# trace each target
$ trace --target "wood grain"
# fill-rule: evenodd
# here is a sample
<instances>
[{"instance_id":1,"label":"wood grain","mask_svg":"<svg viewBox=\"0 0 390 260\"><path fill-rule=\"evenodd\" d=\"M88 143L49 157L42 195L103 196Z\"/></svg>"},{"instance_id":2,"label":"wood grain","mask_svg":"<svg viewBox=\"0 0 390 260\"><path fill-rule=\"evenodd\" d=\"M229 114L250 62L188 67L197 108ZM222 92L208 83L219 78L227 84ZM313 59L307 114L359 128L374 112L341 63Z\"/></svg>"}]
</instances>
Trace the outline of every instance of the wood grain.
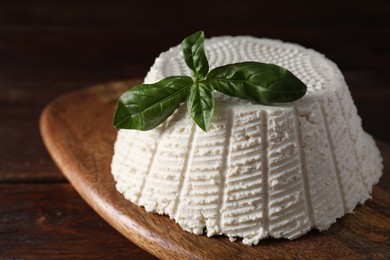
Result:
<instances>
[{"instance_id":1,"label":"wood grain","mask_svg":"<svg viewBox=\"0 0 390 260\"><path fill-rule=\"evenodd\" d=\"M127 240L112 228L89 207L68 183L42 184L34 183L0 184L0 259L87 259L128 259L130 255L135 259L154 259L154 257L148 254L143 250Z\"/></svg>"},{"instance_id":2,"label":"wood grain","mask_svg":"<svg viewBox=\"0 0 390 260\"><path fill-rule=\"evenodd\" d=\"M226 237L214 237L198 236L184 231L166 216L148 213L143 209L127 201L115 190L114 181L110 173L110 164L117 131L110 126L116 99L121 92L140 81L139 79L100 85L61 97L48 105L42 114L40 124L43 139L54 160L75 188L94 210L123 235L141 247L158 257L166 259L179 258L214 258L235 259L244 257L253 258L329 258L333 257L344 258L357 258L368 257L390 259L390 216L389 212L390 200L390 147L378 141L385 163L385 172L379 184L374 187L373 198L355 210L356 214L344 216L326 232L313 231L294 241L270 239L262 240L258 246L249 247L239 242L232 243Z\"/></svg>"}]
</instances>

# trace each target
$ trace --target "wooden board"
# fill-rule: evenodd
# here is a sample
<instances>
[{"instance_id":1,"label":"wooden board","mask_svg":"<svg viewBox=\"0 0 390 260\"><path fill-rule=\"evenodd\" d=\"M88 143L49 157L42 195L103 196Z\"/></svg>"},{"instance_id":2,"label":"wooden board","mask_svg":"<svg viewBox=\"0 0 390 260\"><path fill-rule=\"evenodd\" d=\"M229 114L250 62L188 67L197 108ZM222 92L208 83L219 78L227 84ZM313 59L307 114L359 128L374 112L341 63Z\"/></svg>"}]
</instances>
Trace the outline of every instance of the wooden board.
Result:
<instances>
[{"instance_id":1,"label":"wooden board","mask_svg":"<svg viewBox=\"0 0 390 260\"><path fill-rule=\"evenodd\" d=\"M385 171L380 183L373 188L373 199L356 208L355 214L350 214L337 221L330 229L324 232L312 231L300 238L292 241L281 239L265 239L256 246L250 247L243 244L239 241L233 243L223 236L209 238L205 235L199 236L184 231L169 217L150 213L124 199L115 189L115 184L110 172L110 165L117 131L111 127L111 122L117 98L121 93L141 80L131 80L124 82L117 82L96 86L61 97L49 104L42 113L40 124L42 136L47 147L54 160L74 187L93 209L117 230L140 247L163 259L204 258L221 258L225 259L250 258L328 258L332 257L345 258L359 258L365 256L376 258L390 258L390 193L389 189L390 169L390 147L378 141L384 159Z\"/></svg>"}]
</instances>

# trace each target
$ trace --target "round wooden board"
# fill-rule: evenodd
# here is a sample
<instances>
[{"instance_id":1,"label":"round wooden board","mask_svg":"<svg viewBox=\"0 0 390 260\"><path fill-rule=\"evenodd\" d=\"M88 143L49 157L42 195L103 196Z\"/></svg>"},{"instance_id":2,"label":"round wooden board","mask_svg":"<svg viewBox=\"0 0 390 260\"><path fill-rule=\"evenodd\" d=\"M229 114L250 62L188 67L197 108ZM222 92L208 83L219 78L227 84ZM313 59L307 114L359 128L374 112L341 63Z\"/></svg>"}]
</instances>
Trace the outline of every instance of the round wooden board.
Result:
<instances>
[{"instance_id":1,"label":"round wooden board","mask_svg":"<svg viewBox=\"0 0 390 260\"><path fill-rule=\"evenodd\" d=\"M380 182L373 190L373 199L356 208L355 214L350 214L340 219L325 232L312 231L300 238L292 241L281 239L264 239L256 246L246 246L239 241L231 242L225 237L216 237L198 236L184 231L169 217L148 212L126 200L116 191L114 181L110 171L110 166L116 134L116 130L110 126L117 99L119 95L142 80L136 79L123 82L117 82L96 86L60 97L47 106L41 116L40 126L43 139L54 160L73 186L95 211L117 230L134 243L158 257L165 259L199 259L206 259L271 258L281 259L302 258L358 258L365 257L390 259L390 193L389 189L390 177L390 147L382 142L377 142L384 158L385 170Z\"/></svg>"}]
</instances>

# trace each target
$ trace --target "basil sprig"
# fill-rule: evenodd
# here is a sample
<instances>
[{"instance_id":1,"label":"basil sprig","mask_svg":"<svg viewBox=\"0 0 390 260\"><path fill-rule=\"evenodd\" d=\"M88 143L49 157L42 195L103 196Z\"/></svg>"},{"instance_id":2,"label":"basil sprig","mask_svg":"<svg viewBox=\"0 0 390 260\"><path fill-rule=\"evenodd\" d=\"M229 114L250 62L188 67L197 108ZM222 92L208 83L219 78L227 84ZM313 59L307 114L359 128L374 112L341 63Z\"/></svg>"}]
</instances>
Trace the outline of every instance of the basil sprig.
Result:
<instances>
[{"instance_id":1,"label":"basil sprig","mask_svg":"<svg viewBox=\"0 0 390 260\"><path fill-rule=\"evenodd\" d=\"M187 101L187 108L191 117L202 130L207 131L212 119L215 108L214 90L230 96L237 97L261 104L292 102L304 96L307 90L306 85L288 70L276 65L250 61L246 62L225 65L209 71L209 66L204 47L204 33L200 31L184 39L182 43L183 56L188 67L192 70L194 79L188 76L174 76L165 78L153 84L140 84L125 92L119 99L113 120L113 126L117 128L144 130L149 130L155 128L167 119L183 102Z\"/></svg>"}]
</instances>

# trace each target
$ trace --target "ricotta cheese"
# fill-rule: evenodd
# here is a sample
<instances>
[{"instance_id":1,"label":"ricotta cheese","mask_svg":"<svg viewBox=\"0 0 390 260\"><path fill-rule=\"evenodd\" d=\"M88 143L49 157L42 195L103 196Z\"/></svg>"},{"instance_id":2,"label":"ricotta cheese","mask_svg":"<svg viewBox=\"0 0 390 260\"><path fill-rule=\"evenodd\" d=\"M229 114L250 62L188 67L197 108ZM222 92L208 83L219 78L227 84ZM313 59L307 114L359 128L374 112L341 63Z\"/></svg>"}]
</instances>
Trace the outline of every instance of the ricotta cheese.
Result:
<instances>
[{"instance_id":1,"label":"ricotta cheese","mask_svg":"<svg viewBox=\"0 0 390 260\"><path fill-rule=\"evenodd\" d=\"M232 241L241 237L244 244L254 245L266 237L294 239L313 229L324 230L346 213L351 213L358 203L364 203L370 196L373 184L377 183L382 173L382 159L372 137L363 131L360 118L343 77L336 65L317 52L297 45L274 40L242 36L238 37L217 37L205 41L205 49L211 68L225 64L246 61L257 61L276 64L290 70L308 86L307 95L295 102L270 106L265 106L216 93L216 112L208 132L202 131L189 117L184 104L162 125L150 131L119 130L112 165L112 173L116 182L116 188L128 200L150 211L168 215L184 229L195 234L227 235ZM168 76L191 74L184 62L180 45L159 55L145 79L145 83L152 83Z\"/></svg>"}]
</instances>

